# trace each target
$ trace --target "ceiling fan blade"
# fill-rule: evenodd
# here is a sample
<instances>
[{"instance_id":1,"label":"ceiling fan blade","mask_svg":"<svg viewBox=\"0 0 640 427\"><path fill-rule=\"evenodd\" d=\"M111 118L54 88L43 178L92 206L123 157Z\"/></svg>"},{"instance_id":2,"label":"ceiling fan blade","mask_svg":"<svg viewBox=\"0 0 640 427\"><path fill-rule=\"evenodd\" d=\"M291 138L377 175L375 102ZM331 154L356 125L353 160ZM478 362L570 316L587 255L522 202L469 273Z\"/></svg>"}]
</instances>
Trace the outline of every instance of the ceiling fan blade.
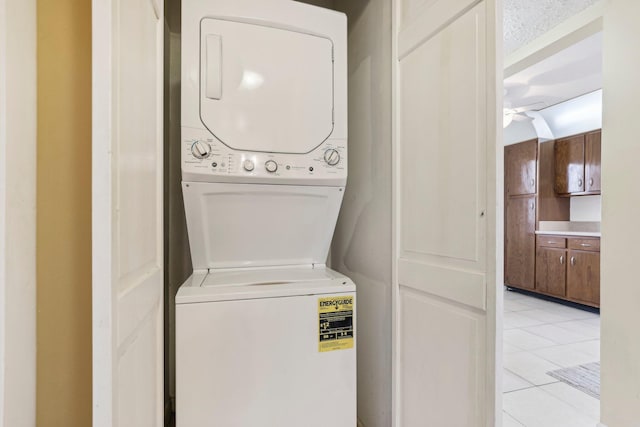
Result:
<instances>
[{"instance_id":1,"label":"ceiling fan blade","mask_svg":"<svg viewBox=\"0 0 640 427\"><path fill-rule=\"evenodd\" d=\"M523 122L531 121L535 120L531 117L530 117L523 113L515 113L517 114L513 114L513 119L514 121Z\"/></svg>"},{"instance_id":2,"label":"ceiling fan blade","mask_svg":"<svg viewBox=\"0 0 640 427\"><path fill-rule=\"evenodd\" d=\"M536 103L511 109L514 113L524 113L522 112L537 110L545 108L547 106L545 102L540 102Z\"/></svg>"}]
</instances>

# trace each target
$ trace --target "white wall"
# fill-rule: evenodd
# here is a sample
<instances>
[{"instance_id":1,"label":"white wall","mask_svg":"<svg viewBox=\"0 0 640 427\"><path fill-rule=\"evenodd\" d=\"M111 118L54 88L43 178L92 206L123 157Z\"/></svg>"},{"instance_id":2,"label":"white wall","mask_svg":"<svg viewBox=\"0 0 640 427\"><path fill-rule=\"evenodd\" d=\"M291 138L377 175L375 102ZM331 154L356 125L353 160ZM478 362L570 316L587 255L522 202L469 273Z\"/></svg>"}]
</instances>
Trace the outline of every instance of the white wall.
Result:
<instances>
[{"instance_id":1,"label":"white wall","mask_svg":"<svg viewBox=\"0 0 640 427\"><path fill-rule=\"evenodd\" d=\"M36 329L35 296L36 274L35 267L36 173L36 0L0 0L0 426L13 427L35 427L35 383Z\"/></svg>"},{"instance_id":2,"label":"white wall","mask_svg":"<svg viewBox=\"0 0 640 427\"><path fill-rule=\"evenodd\" d=\"M640 83L638 76L640 57L637 53L636 41L640 39L640 26L637 19L640 14L640 3L636 0L615 0L609 2L604 18L604 108L602 158L602 209L601 287L602 351L601 409L603 423L610 427L637 427L640 422L640 318L640 288L638 270L638 254L640 206L637 185L640 180L640 169L637 165L640 157L638 105L640 98Z\"/></svg>"},{"instance_id":3,"label":"white wall","mask_svg":"<svg viewBox=\"0 0 640 427\"><path fill-rule=\"evenodd\" d=\"M508 145L536 138L545 139L556 139L602 128L602 89L543 109L538 112L527 113L535 120L531 121L512 122L504 131L504 144Z\"/></svg>"},{"instance_id":4,"label":"white wall","mask_svg":"<svg viewBox=\"0 0 640 427\"><path fill-rule=\"evenodd\" d=\"M594 195L592 196L582 196L572 197L570 201L570 221L578 221L601 222L601 203L602 197L599 195Z\"/></svg>"},{"instance_id":5,"label":"white wall","mask_svg":"<svg viewBox=\"0 0 640 427\"><path fill-rule=\"evenodd\" d=\"M602 90L596 91L547 108L540 111L541 116L544 118L553 135L556 139L602 128Z\"/></svg>"},{"instance_id":6,"label":"white wall","mask_svg":"<svg viewBox=\"0 0 640 427\"><path fill-rule=\"evenodd\" d=\"M556 139L602 128L602 89L594 92L563 102L539 111L529 113L536 120L520 122L514 121L504 130L504 144L507 145L525 141L533 138L550 139Z\"/></svg>"},{"instance_id":7,"label":"white wall","mask_svg":"<svg viewBox=\"0 0 640 427\"><path fill-rule=\"evenodd\" d=\"M503 130L503 136L504 146L509 145L533 139L538 138L536 130L531 121L514 121Z\"/></svg>"},{"instance_id":8,"label":"white wall","mask_svg":"<svg viewBox=\"0 0 640 427\"><path fill-rule=\"evenodd\" d=\"M347 13L349 21L349 176L343 205L332 245L332 266L352 278L357 286L358 344L358 417L365 427L391 427L391 367L391 301L392 291L391 260L391 182L391 0L350 0L335 3L336 8Z\"/></svg>"}]
</instances>

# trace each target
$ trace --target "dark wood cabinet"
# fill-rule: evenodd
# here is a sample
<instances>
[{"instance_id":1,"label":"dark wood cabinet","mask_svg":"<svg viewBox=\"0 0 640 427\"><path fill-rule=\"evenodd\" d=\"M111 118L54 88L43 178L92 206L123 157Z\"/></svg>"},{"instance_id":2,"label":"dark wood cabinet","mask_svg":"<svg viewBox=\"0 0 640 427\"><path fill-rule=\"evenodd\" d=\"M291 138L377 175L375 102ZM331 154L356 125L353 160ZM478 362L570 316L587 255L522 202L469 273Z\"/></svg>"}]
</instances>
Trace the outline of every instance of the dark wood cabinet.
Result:
<instances>
[{"instance_id":1,"label":"dark wood cabinet","mask_svg":"<svg viewBox=\"0 0 640 427\"><path fill-rule=\"evenodd\" d=\"M556 296L563 297L566 295L566 271L567 253L566 249L562 249L542 247L538 247L536 254L536 290L540 292Z\"/></svg>"},{"instance_id":2,"label":"dark wood cabinet","mask_svg":"<svg viewBox=\"0 0 640 427\"><path fill-rule=\"evenodd\" d=\"M507 196L524 195L532 194L536 193L537 167L536 169L538 148L538 140L534 139L505 147L505 188Z\"/></svg>"},{"instance_id":3,"label":"dark wood cabinet","mask_svg":"<svg viewBox=\"0 0 640 427\"><path fill-rule=\"evenodd\" d=\"M554 141L541 143L537 140L530 140L521 143L505 146L505 233L505 285L528 290L535 290L535 272L536 245L535 232L538 221L558 221L569 220L569 199L557 195L554 190Z\"/></svg>"},{"instance_id":4,"label":"dark wood cabinet","mask_svg":"<svg viewBox=\"0 0 640 427\"><path fill-rule=\"evenodd\" d=\"M585 191L584 179L585 177L585 135L578 135L576 136L557 140L555 144L555 187L556 193L566 195L574 193L581 193Z\"/></svg>"},{"instance_id":5,"label":"dark wood cabinet","mask_svg":"<svg viewBox=\"0 0 640 427\"><path fill-rule=\"evenodd\" d=\"M590 193L601 193L601 130L589 133L585 136L585 179L586 191Z\"/></svg>"},{"instance_id":6,"label":"dark wood cabinet","mask_svg":"<svg viewBox=\"0 0 640 427\"><path fill-rule=\"evenodd\" d=\"M554 168L555 160L554 153L555 141L548 141L539 144L538 163L537 216L536 221L566 221L570 219L570 200L565 197L559 197L554 190L555 178Z\"/></svg>"},{"instance_id":7,"label":"dark wood cabinet","mask_svg":"<svg viewBox=\"0 0 640 427\"><path fill-rule=\"evenodd\" d=\"M505 281L507 285L530 290L535 288L534 276L535 272L535 253L536 197L532 196L512 197L507 199L506 206Z\"/></svg>"},{"instance_id":8,"label":"dark wood cabinet","mask_svg":"<svg viewBox=\"0 0 640 427\"><path fill-rule=\"evenodd\" d=\"M556 140L554 149L555 159L555 192L563 196L601 194L601 130L595 131Z\"/></svg>"},{"instance_id":9,"label":"dark wood cabinet","mask_svg":"<svg viewBox=\"0 0 640 427\"><path fill-rule=\"evenodd\" d=\"M600 239L571 239L569 244L567 274L567 298L579 302L589 305L599 306L600 302Z\"/></svg>"},{"instance_id":10,"label":"dark wood cabinet","mask_svg":"<svg viewBox=\"0 0 640 427\"><path fill-rule=\"evenodd\" d=\"M600 301L600 238L588 238L538 235L536 242L536 264L535 291L544 294L595 307L599 307Z\"/></svg>"}]
</instances>

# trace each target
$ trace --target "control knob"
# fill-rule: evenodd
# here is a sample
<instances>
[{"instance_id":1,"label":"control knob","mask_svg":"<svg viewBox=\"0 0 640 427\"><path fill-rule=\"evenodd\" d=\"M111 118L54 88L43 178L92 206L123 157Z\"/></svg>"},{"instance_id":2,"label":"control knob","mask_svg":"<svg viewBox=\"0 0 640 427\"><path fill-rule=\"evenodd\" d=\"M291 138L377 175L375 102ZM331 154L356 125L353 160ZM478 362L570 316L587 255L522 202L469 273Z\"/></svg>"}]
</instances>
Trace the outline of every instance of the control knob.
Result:
<instances>
[{"instance_id":1,"label":"control knob","mask_svg":"<svg viewBox=\"0 0 640 427\"><path fill-rule=\"evenodd\" d=\"M199 159L204 159L208 157L211 153L211 146L207 142L201 141L196 141L192 144L191 149L193 156Z\"/></svg>"},{"instance_id":2,"label":"control knob","mask_svg":"<svg viewBox=\"0 0 640 427\"><path fill-rule=\"evenodd\" d=\"M268 172L273 173L277 171L278 167L277 163L273 160L269 160L265 162L265 167Z\"/></svg>"},{"instance_id":3,"label":"control knob","mask_svg":"<svg viewBox=\"0 0 640 427\"><path fill-rule=\"evenodd\" d=\"M253 161L249 159L248 159L243 162L243 167L246 171L250 172L253 171L255 166Z\"/></svg>"},{"instance_id":4,"label":"control knob","mask_svg":"<svg viewBox=\"0 0 640 427\"><path fill-rule=\"evenodd\" d=\"M331 166L334 166L338 164L340 160L340 153L335 149L327 149L324 154L324 159L327 164Z\"/></svg>"}]
</instances>

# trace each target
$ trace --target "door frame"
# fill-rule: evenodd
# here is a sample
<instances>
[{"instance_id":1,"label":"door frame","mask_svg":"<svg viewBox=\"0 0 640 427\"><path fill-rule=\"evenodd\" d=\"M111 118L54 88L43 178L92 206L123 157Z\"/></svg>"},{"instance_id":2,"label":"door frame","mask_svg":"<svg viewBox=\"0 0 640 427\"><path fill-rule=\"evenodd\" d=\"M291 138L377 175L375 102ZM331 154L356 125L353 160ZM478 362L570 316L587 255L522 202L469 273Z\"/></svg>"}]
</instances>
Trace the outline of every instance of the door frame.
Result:
<instances>
[{"instance_id":1,"label":"door frame","mask_svg":"<svg viewBox=\"0 0 640 427\"><path fill-rule=\"evenodd\" d=\"M588 8L563 22L530 43L517 50L504 58L504 78L507 78L557 53L586 38L604 30L604 16L607 6L606 1L601 1ZM497 174L497 179L501 180L504 172ZM503 314L503 307L500 307L500 318ZM502 323L498 331L502 336ZM597 425L601 427L607 427L601 423ZM501 386L501 379L496 380ZM504 221L501 226L504 231ZM604 307L605 300L600 307Z\"/></svg>"},{"instance_id":2,"label":"door frame","mask_svg":"<svg viewBox=\"0 0 640 427\"><path fill-rule=\"evenodd\" d=\"M35 119L37 112L36 76L37 70L37 20L35 0L0 0L0 426L25 425L35 425L36 403L36 276L35 264L36 240L36 173L37 123Z\"/></svg>"}]
</instances>

